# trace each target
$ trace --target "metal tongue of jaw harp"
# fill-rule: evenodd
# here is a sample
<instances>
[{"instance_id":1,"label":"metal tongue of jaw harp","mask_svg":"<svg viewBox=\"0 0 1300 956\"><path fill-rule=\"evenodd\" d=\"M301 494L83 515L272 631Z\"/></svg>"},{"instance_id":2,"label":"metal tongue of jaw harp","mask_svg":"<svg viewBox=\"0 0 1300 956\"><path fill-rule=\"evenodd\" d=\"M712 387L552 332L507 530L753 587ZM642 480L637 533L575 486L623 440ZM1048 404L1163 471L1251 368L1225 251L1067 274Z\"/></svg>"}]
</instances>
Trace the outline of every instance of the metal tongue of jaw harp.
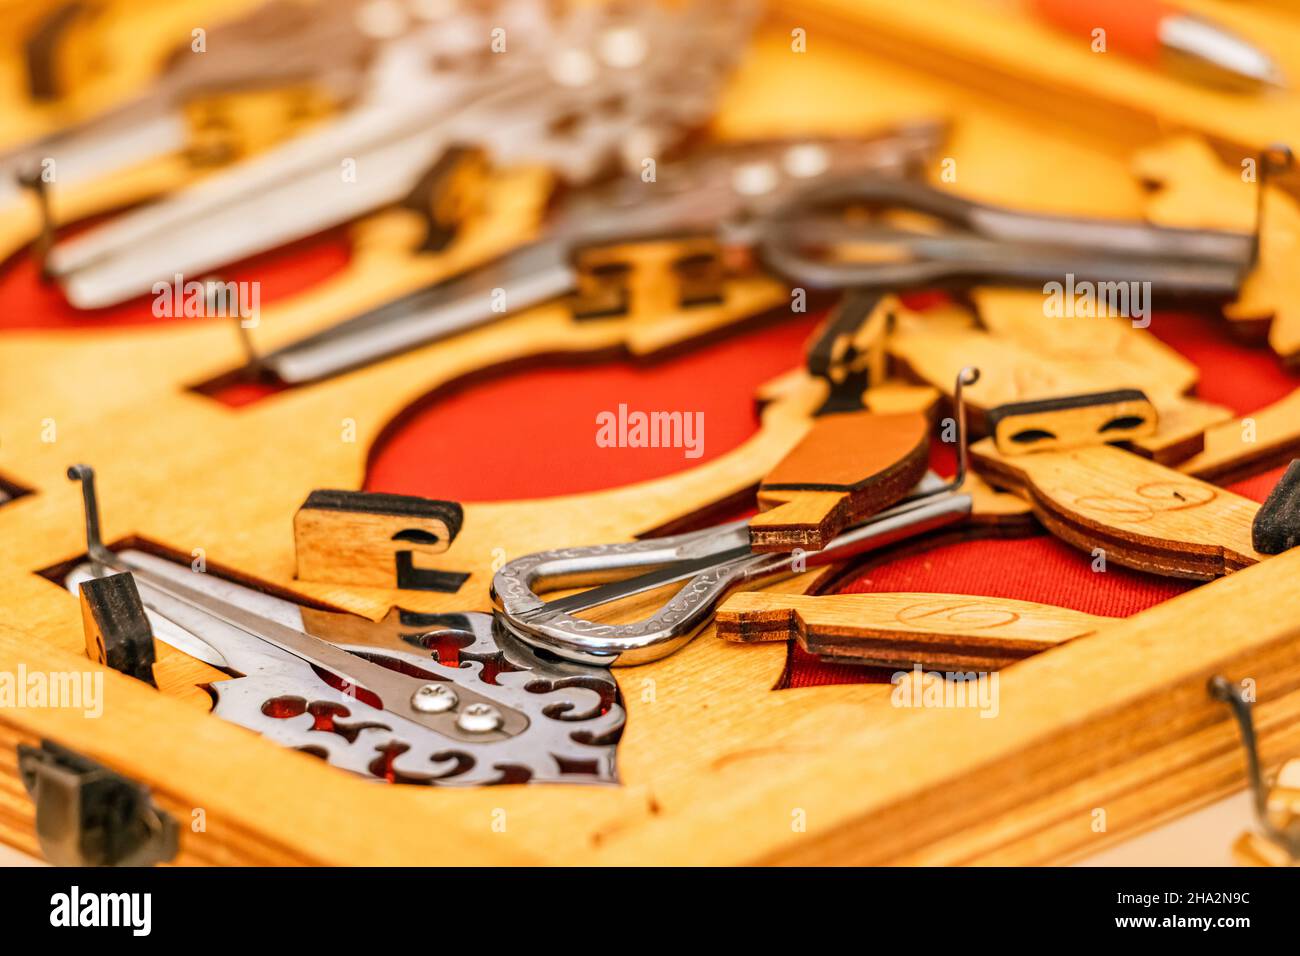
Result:
<instances>
[{"instance_id":1,"label":"metal tongue of jaw harp","mask_svg":"<svg viewBox=\"0 0 1300 956\"><path fill-rule=\"evenodd\" d=\"M962 490L968 465L965 411L962 388L978 382L979 370L968 366L959 373L953 397L958 428L958 471L947 483L930 472L908 497L837 536L823 550L814 552L761 553L751 550L747 519L678 535L602 545L557 549L528 555L507 563L494 576L492 591L499 620L522 641L571 661L608 666L629 666L659 660L684 646L708 622L722 597L740 585L798 573L805 569L842 560L968 517L974 501ZM659 610L643 620L624 624L606 624L579 618L575 614L679 582L686 582ZM559 588L598 583L594 588L547 602L536 591L545 584ZM646 569L646 573L604 584L624 570Z\"/></svg>"}]
</instances>

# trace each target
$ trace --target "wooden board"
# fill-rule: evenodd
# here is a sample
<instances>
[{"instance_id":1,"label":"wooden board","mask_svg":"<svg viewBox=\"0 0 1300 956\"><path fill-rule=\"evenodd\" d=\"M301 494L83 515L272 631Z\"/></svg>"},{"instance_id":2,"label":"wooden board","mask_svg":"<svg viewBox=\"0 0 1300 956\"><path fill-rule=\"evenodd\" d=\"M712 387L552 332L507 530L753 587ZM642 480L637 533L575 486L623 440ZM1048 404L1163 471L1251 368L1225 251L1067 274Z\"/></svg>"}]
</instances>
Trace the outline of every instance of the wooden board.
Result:
<instances>
[{"instance_id":1,"label":"wooden board","mask_svg":"<svg viewBox=\"0 0 1300 956\"><path fill-rule=\"evenodd\" d=\"M321 490L314 490L294 515L296 579L376 587L457 590L465 577L451 572L430 573L417 567L418 559L447 551L463 524L463 510L457 502L421 498L413 496Z\"/></svg>"}]
</instances>

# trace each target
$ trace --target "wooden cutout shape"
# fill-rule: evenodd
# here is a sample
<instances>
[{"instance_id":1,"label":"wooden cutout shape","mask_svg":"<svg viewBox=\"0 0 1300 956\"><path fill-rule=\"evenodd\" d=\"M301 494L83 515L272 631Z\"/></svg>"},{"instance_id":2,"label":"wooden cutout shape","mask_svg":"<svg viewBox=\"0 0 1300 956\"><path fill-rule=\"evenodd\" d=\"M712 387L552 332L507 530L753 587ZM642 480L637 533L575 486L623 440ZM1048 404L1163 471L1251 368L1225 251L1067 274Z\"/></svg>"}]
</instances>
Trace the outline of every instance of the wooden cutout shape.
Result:
<instances>
[{"instance_id":1,"label":"wooden cutout shape","mask_svg":"<svg viewBox=\"0 0 1300 956\"><path fill-rule=\"evenodd\" d=\"M1148 388L1139 369L1130 363L1111 364L1102 355L1070 363L1057 362L1015 341L972 329L949 326L932 330L918 322L904 322L900 316L899 328L889 341L889 351L912 374L951 397L954 371L969 364L981 369L980 381L965 392L973 429L987 432L986 411L1001 404L1082 394L1104 389L1143 389L1159 412L1160 424L1155 434L1131 441L1134 452L1164 464L1173 464L1201 451L1204 432L1209 426L1232 418L1230 409L1178 394Z\"/></svg>"},{"instance_id":2,"label":"wooden cutout shape","mask_svg":"<svg viewBox=\"0 0 1300 956\"><path fill-rule=\"evenodd\" d=\"M1007 340L1065 369L1076 369L1083 378L1092 380L1097 363L1103 363L1113 381L1129 380L1131 387L1140 387L1148 395L1184 395L1194 390L1200 378L1197 366L1145 329L1134 327L1132 320L1108 315L1070 315L1048 318L1044 313L1044 297L1040 290L998 287L980 287L968 292L982 327L999 339Z\"/></svg>"},{"instance_id":3,"label":"wooden cutout shape","mask_svg":"<svg viewBox=\"0 0 1300 956\"><path fill-rule=\"evenodd\" d=\"M1206 580L1236 571L1264 559L1251 542L1251 526L1259 506L1252 501L1109 445L1031 455L1005 456L987 438L971 446L972 463L992 484L1012 489L1026 497L1040 521L1057 537L1085 550L1103 549L1106 558L1127 566L1169 576Z\"/></svg>"},{"instance_id":4,"label":"wooden cutout shape","mask_svg":"<svg viewBox=\"0 0 1300 956\"><path fill-rule=\"evenodd\" d=\"M672 264L672 272L678 286L678 305L683 308L721 304L725 297L725 272L719 250L715 244L714 248L687 250Z\"/></svg>"},{"instance_id":5,"label":"wooden cutout shape","mask_svg":"<svg viewBox=\"0 0 1300 956\"><path fill-rule=\"evenodd\" d=\"M1246 179L1244 162L1258 163L1256 156L1243 156L1243 166L1225 166L1208 144L1196 136L1178 136L1138 153L1135 163L1140 177L1160 186L1147 203L1147 217L1159 225L1201 228L1223 228L1247 231L1254 229L1259 170L1254 168L1254 178ZM1224 315L1246 334L1252 337L1266 329L1270 348L1290 364L1300 361L1300 274L1294 266L1300 254L1300 202L1277 185L1266 185L1258 263L1246 278L1237 299L1224 307Z\"/></svg>"},{"instance_id":6,"label":"wooden cutout shape","mask_svg":"<svg viewBox=\"0 0 1300 956\"><path fill-rule=\"evenodd\" d=\"M1282 399L1240 418L1218 424L1204 431L1204 450L1177 465L1179 470L1207 481L1224 484L1247 477L1285 463L1300 453L1300 387Z\"/></svg>"},{"instance_id":7,"label":"wooden cutout shape","mask_svg":"<svg viewBox=\"0 0 1300 956\"><path fill-rule=\"evenodd\" d=\"M417 559L431 557L446 552L463 526L463 508L456 502L401 495L329 490L313 491L293 517L294 537L298 580L376 587L456 592L469 575L452 572L427 570L415 566Z\"/></svg>"},{"instance_id":8,"label":"wooden cutout shape","mask_svg":"<svg viewBox=\"0 0 1300 956\"><path fill-rule=\"evenodd\" d=\"M1056 451L1098 444L1113 443L1148 436L1156 432L1158 417L1155 408L1140 390L1128 389L1002 405L988 411L986 420L998 449L1002 454L1012 455L1043 451Z\"/></svg>"},{"instance_id":9,"label":"wooden cutout shape","mask_svg":"<svg viewBox=\"0 0 1300 956\"><path fill-rule=\"evenodd\" d=\"M156 687L153 671L156 655L153 634L133 577L128 573L119 573L84 581L79 587L82 622L87 654L92 660Z\"/></svg>"},{"instance_id":10,"label":"wooden cutout shape","mask_svg":"<svg viewBox=\"0 0 1300 956\"><path fill-rule=\"evenodd\" d=\"M1022 532L1037 527L1030 506L1018 495L993 488L977 474L969 471L962 489L973 497L972 512L968 519L968 524L985 528L995 526L1010 533ZM932 422L937 414L940 391L932 386L908 384L902 380L891 378L867 390L864 397L870 410L879 414L920 413ZM804 368L798 368L775 378L764 384L757 393L760 404L793 401L803 407L822 408L828 387L824 379L813 376Z\"/></svg>"},{"instance_id":11,"label":"wooden cutout shape","mask_svg":"<svg viewBox=\"0 0 1300 956\"><path fill-rule=\"evenodd\" d=\"M921 414L880 415L864 411L827 415L816 418L806 436L764 479L757 494L761 513L750 520L751 545L757 551L821 550L843 529L895 503L912 489L925 473L928 461L928 420Z\"/></svg>"},{"instance_id":12,"label":"wooden cutout shape","mask_svg":"<svg viewBox=\"0 0 1300 956\"><path fill-rule=\"evenodd\" d=\"M1113 620L1046 604L978 596L920 593L882 593L809 595L745 592L731 596L716 612L717 635L726 640L741 642L782 641L794 636L802 648L826 661L905 668L915 665L946 670L993 670L1069 640L1093 633Z\"/></svg>"},{"instance_id":13,"label":"wooden cutout shape","mask_svg":"<svg viewBox=\"0 0 1300 956\"><path fill-rule=\"evenodd\" d=\"M716 240L709 238L684 239L627 243L583 249L576 253L577 291L567 299L572 314L577 320L625 316L634 311L640 314L668 314L679 310L717 306L725 300L725 289Z\"/></svg>"},{"instance_id":14,"label":"wooden cutout shape","mask_svg":"<svg viewBox=\"0 0 1300 956\"><path fill-rule=\"evenodd\" d=\"M807 366L810 373L825 380L829 386L827 401L818 414L852 411L863 407L865 391L885 380L887 360L885 343L895 312L902 307L896 297L875 292L848 290L815 333L807 351Z\"/></svg>"}]
</instances>

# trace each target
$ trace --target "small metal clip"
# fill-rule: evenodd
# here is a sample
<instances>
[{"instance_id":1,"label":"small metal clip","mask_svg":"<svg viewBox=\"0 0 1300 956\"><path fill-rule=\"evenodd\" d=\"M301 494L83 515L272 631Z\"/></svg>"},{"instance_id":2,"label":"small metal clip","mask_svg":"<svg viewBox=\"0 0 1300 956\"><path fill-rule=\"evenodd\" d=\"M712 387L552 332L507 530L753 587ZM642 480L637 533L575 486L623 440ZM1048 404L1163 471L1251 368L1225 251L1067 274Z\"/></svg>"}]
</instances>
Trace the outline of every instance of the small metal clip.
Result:
<instances>
[{"instance_id":1,"label":"small metal clip","mask_svg":"<svg viewBox=\"0 0 1300 956\"><path fill-rule=\"evenodd\" d=\"M1300 860L1300 825L1292 825L1284 829L1273 824L1267 813L1268 791L1263 780L1252 713L1252 702L1242 690L1219 674L1210 680L1208 687L1211 696L1229 706L1238 723L1247 761L1247 773L1252 791L1254 810L1257 824L1263 835L1283 849L1294 859Z\"/></svg>"},{"instance_id":2,"label":"small metal clip","mask_svg":"<svg viewBox=\"0 0 1300 956\"><path fill-rule=\"evenodd\" d=\"M46 860L57 866L144 866L172 860L177 854L179 828L174 818L153 804L147 788L57 744L43 740L40 748L18 745L18 766L23 783L36 805L36 833Z\"/></svg>"},{"instance_id":3,"label":"small metal clip","mask_svg":"<svg viewBox=\"0 0 1300 956\"><path fill-rule=\"evenodd\" d=\"M97 662L156 687L153 671L156 653L152 630L133 577L128 573L118 573L83 581L79 587L83 628L88 656Z\"/></svg>"}]
</instances>

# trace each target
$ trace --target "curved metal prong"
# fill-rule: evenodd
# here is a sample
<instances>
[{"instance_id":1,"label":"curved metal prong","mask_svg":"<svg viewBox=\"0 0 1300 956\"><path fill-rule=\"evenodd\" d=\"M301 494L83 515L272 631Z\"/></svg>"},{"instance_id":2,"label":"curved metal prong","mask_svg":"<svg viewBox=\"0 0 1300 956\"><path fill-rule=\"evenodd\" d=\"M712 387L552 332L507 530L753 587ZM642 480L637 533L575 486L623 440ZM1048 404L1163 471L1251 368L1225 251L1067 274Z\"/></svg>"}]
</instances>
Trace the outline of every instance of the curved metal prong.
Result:
<instances>
[{"instance_id":1,"label":"curved metal prong","mask_svg":"<svg viewBox=\"0 0 1300 956\"><path fill-rule=\"evenodd\" d=\"M94 563L99 564L111 563L113 556L101 539L99 514L95 486L95 476L92 468L84 463L70 466L66 473L70 480L81 481L85 519L87 546L87 553Z\"/></svg>"},{"instance_id":2,"label":"curved metal prong","mask_svg":"<svg viewBox=\"0 0 1300 956\"><path fill-rule=\"evenodd\" d=\"M954 389L954 416L957 427L957 468L953 479L932 494L941 494L959 490L965 481L969 466L967 418L963 389L977 383L980 378L980 370L973 366L966 366L961 369L956 378Z\"/></svg>"}]
</instances>

